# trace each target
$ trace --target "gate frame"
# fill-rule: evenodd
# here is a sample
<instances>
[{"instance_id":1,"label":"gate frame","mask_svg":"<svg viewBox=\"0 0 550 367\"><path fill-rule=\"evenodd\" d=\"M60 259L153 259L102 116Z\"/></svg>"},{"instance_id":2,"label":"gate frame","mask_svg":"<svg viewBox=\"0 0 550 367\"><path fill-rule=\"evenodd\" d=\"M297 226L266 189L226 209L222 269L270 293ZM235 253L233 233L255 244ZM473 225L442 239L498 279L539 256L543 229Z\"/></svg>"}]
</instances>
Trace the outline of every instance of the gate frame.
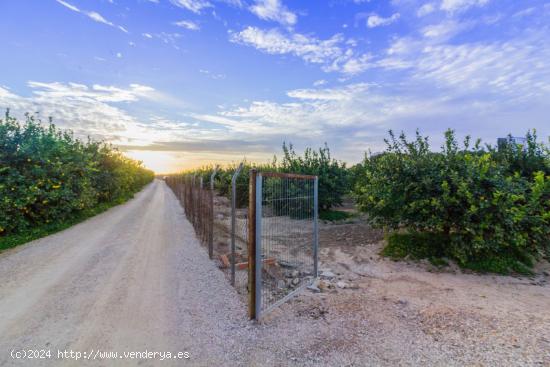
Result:
<instances>
[{"instance_id":1,"label":"gate frame","mask_svg":"<svg viewBox=\"0 0 550 367\"><path fill-rule=\"evenodd\" d=\"M244 165L242 161L235 171L232 177L231 182L231 187L232 191L231 198L231 284L235 287L236 257L236 246L235 242L236 230L236 217L237 183L238 176L239 176Z\"/></svg>"},{"instance_id":2,"label":"gate frame","mask_svg":"<svg viewBox=\"0 0 550 367\"><path fill-rule=\"evenodd\" d=\"M270 177L289 178L309 180L313 180L313 203L314 207L313 220L313 255L314 275L311 282L307 282L271 305L263 313L268 312L284 303L311 284L318 278L318 180L318 176L288 173L272 172L259 172L255 169L251 169L249 181L249 205L248 228L248 248L249 302L249 318L259 321L262 316L261 304L262 284L262 243L261 239L262 229L262 211L263 177Z\"/></svg>"}]
</instances>

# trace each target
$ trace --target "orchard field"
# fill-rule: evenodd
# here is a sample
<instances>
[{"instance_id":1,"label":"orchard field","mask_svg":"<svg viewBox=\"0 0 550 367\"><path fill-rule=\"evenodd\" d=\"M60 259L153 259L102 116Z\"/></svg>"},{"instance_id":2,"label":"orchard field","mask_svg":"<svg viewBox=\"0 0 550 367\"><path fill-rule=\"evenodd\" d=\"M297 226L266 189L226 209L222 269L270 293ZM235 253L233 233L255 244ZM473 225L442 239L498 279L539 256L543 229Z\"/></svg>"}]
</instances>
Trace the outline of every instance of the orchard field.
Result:
<instances>
[{"instance_id":1,"label":"orchard field","mask_svg":"<svg viewBox=\"0 0 550 367\"><path fill-rule=\"evenodd\" d=\"M501 273L529 273L535 262L550 255L550 151L548 145L538 141L535 133L527 132L525 145L510 143L494 146L467 138L460 144L449 129L444 145L438 153L430 146L428 138L417 134L413 141L390 132L385 152L366 155L362 162L351 167L332 157L327 145L317 149L307 148L301 156L291 144L283 144L281 157L275 156L272 162L263 164L245 162L237 183L239 208L247 205L248 173L251 168L267 171L290 172L319 176L319 206L321 219L346 219L350 213L338 210L345 200L352 200L371 226L383 229L387 244L381 253L392 258L428 259L438 264L451 259L464 268ZM0 122L0 248L10 247L61 229L128 199L153 179L154 173L108 144L91 140L83 141L75 138L71 132L58 129L51 121L44 123L28 114L24 123L10 116L8 111ZM237 168L237 164L218 168L214 187L219 195L230 197L231 177ZM201 176L206 183L215 167L208 167L176 174Z\"/></svg>"},{"instance_id":2,"label":"orchard field","mask_svg":"<svg viewBox=\"0 0 550 367\"><path fill-rule=\"evenodd\" d=\"M8 110L0 123L0 249L10 247L59 230L127 200L154 178L153 172L143 167L140 162L128 158L108 144L91 140L83 141L76 139L70 131L64 131L55 127L51 120L46 124L28 114L24 123L11 116Z\"/></svg>"},{"instance_id":3,"label":"orchard field","mask_svg":"<svg viewBox=\"0 0 550 367\"><path fill-rule=\"evenodd\" d=\"M438 153L431 149L428 138L417 134L414 140L408 140L405 135L396 136L390 131L386 151L378 154L367 154L362 162L350 168L332 157L327 145L317 150L307 148L302 156L297 154L292 145L283 144L282 158L275 157L270 164L258 165L246 162L237 184L238 207L246 206L248 173L251 168L267 171L290 172L319 176L319 205L321 219L346 219L350 213L338 210L345 199L353 200L370 225L384 230L387 245L381 253L391 258L428 259L434 263L445 264L450 259L462 267L484 272L529 274L537 261L550 255L550 157L549 146L538 141L535 133L527 132L525 145L509 143L498 146L486 145L467 137L461 145L456 139L453 131L449 130L445 136L445 144ZM216 192L229 198L231 189L231 178L237 166L219 167L215 183ZM206 183L215 167L209 166L177 174L201 176Z\"/></svg>"}]
</instances>

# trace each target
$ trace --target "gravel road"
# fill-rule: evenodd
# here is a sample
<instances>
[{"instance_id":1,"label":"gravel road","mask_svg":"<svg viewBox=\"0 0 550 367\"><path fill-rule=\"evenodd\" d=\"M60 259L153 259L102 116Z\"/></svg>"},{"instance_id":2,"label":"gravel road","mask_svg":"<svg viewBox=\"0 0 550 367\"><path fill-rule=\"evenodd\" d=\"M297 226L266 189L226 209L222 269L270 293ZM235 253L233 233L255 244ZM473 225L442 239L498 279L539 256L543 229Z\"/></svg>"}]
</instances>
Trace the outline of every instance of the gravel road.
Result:
<instances>
[{"instance_id":1,"label":"gravel road","mask_svg":"<svg viewBox=\"0 0 550 367\"><path fill-rule=\"evenodd\" d=\"M322 237L321 260L344 280L355 283L354 289L331 289L322 293L306 292L277 309L258 325L247 321L246 307L199 243L176 198L163 181L156 180L130 201L69 229L0 254L0 366L113 366L467 366L550 366L550 286L545 275L535 279L520 279L487 275L428 272L423 264L395 263L377 256L380 248L340 227L327 229L335 238ZM58 349L95 355L96 351L121 353L138 352L188 352L190 359L133 358L89 360L58 359ZM23 350L52 350L52 359L13 359L10 352Z\"/></svg>"},{"instance_id":2,"label":"gravel road","mask_svg":"<svg viewBox=\"0 0 550 367\"><path fill-rule=\"evenodd\" d=\"M196 240L192 229L175 197L163 181L155 180L132 200L64 231L0 254L0 365L76 365L75 359L56 360L58 350L87 352L100 350L110 352L189 352L190 358L186 361L120 359L116 361L116 365L191 365L222 365L229 355L238 356L237 334L251 329L245 315L246 309L221 273L208 258L205 251ZM17 360L9 356L13 349L52 350L52 359ZM102 360L96 365L112 365L114 361Z\"/></svg>"}]
</instances>

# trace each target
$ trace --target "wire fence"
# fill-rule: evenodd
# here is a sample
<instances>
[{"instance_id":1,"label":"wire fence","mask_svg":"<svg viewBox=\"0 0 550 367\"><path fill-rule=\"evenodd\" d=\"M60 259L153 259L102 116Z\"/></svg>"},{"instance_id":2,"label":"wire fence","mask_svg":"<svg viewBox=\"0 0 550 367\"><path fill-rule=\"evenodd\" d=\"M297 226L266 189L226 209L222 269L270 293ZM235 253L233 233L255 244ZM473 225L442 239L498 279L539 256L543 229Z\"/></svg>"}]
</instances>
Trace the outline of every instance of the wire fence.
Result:
<instances>
[{"instance_id":1,"label":"wire fence","mask_svg":"<svg viewBox=\"0 0 550 367\"><path fill-rule=\"evenodd\" d=\"M284 302L298 291L311 283L317 275L317 250L318 244L317 231L317 203L318 197L317 178L312 176L278 173L264 173L258 174L256 185L256 234L256 264L257 268L256 291L256 317L258 318L280 304Z\"/></svg>"},{"instance_id":2,"label":"wire fence","mask_svg":"<svg viewBox=\"0 0 550 367\"><path fill-rule=\"evenodd\" d=\"M248 180L240 176L242 166L233 174L231 189L227 195L220 195L216 187L216 174L215 170L206 183L203 177L188 175L167 176L165 180L180 202L188 219L193 226L200 242L208 251L210 257L226 275L239 294L247 301L248 291L248 253L247 249L248 239Z\"/></svg>"},{"instance_id":3,"label":"wire fence","mask_svg":"<svg viewBox=\"0 0 550 367\"><path fill-rule=\"evenodd\" d=\"M241 174L241 164L231 178L230 191L225 183L216 181L216 170L205 180L203 176L189 175L168 176L165 180L180 202L202 245L207 248L210 257L226 275L230 283L249 305L251 317L256 319L281 303L308 284L317 275L317 178L313 176L273 173L254 173L249 177Z\"/></svg>"}]
</instances>

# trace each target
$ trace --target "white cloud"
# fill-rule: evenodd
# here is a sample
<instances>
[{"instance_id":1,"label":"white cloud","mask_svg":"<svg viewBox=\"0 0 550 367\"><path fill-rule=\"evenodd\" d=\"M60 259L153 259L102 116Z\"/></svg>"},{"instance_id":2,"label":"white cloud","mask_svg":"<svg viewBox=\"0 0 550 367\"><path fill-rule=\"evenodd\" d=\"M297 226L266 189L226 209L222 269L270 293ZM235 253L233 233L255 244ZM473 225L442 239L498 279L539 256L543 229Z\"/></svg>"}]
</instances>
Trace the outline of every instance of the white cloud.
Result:
<instances>
[{"instance_id":1,"label":"white cloud","mask_svg":"<svg viewBox=\"0 0 550 367\"><path fill-rule=\"evenodd\" d=\"M351 47L346 44L343 35L337 34L326 40L322 40L309 36L297 33L291 33L286 35L275 29L269 30L264 30L254 27L248 27L242 31L237 33L231 33L230 40L233 42L254 47L263 52L276 55L291 54L301 58L308 63L321 64L324 71L337 71L348 74L355 74L365 70L368 66L369 55L356 55Z\"/></svg>"},{"instance_id":2,"label":"white cloud","mask_svg":"<svg viewBox=\"0 0 550 367\"><path fill-rule=\"evenodd\" d=\"M212 7L211 3L205 0L170 0L171 3L179 7L184 8L198 14L205 8Z\"/></svg>"},{"instance_id":3,"label":"white cloud","mask_svg":"<svg viewBox=\"0 0 550 367\"><path fill-rule=\"evenodd\" d=\"M260 50L270 54L285 54L289 53L303 58L305 61L315 63L325 63L342 55L342 51L339 45L343 40L343 36L338 34L326 40L322 40L296 33L292 34L288 37L275 29L265 31L258 28L249 26L241 32L232 34L230 38L232 42L239 43L252 46Z\"/></svg>"},{"instance_id":4,"label":"white cloud","mask_svg":"<svg viewBox=\"0 0 550 367\"><path fill-rule=\"evenodd\" d=\"M168 141L174 139L180 139L184 140L196 135L205 138L209 136L207 131L201 131L198 127L178 121L174 121L163 119L161 126L153 119L146 119L141 114L140 119L133 116L123 108L127 104L147 100L159 103L165 103L168 97L148 86L137 84L131 84L124 88L100 85L87 85L76 83L61 83L57 82L49 83L31 81L27 83L33 92L30 96L25 97L12 93L9 89L0 87L0 108L10 108L12 114L21 118L25 112L39 113L42 118L52 116L56 125L73 130L77 136L82 138L90 136L96 139L103 139L116 144L129 144L145 146L156 141ZM198 132L188 133L189 129L198 129Z\"/></svg>"},{"instance_id":5,"label":"white cloud","mask_svg":"<svg viewBox=\"0 0 550 367\"><path fill-rule=\"evenodd\" d=\"M422 17L427 15L435 11L435 4L433 3L427 3L423 5L418 9L417 14L418 17Z\"/></svg>"},{"instance_id":6,"label":"white cloud","mask_svg":"<svg viewBox=\"0 0 550 367\"><path fill-rule=\"evenodd\" d=\"M281 0L255 0L255 4L249 8L251 12L252 12L260 18L264 20L269 20L277 22L285 26L292 26L297 22L297 18L296 14L288 10L284 5Z\"/></svg>"},{"instance_id":7,"label":"white cloud","mask_svg":"<svg viewBox=\"0 0 550 367\"><path fill-rule=\"evenodd\" d=\"M196 31L200 29L199 25L196 23L192 21L186 20L182 20L180 21L174 22L173 24L179 27L186 28L184 29L192 30Z\"/></svg>"},{"instance_id":8,"label":"white cloud","mask_svg":"<svg viewBox=\"0 0 550 367\"><path fill-rule=\"evenodd\" d=\"M92 11L87 13L86 13L91 19L97 22L105 24L112 26L114 26L114 24L113 23L106 20L103 16L96 12Z\"/></svg>"},{"instance_id":9,"label":"white cloud","mask_svg":"<svg viewBox=\"0 0 550 367\"><path fill-rule=\"evenodd\" d=\"M440 8L445 11L449 13L458 13L463 12L467 10L472 7L480 7L484 6L489 3L490 0L442 0Z\"/></svg>"},{"instance_id":10,"label":"white cloud","mask_svg":"<svg viewBox=\"0 0 550 367\"><path fill-rule=\"evenodd\" d=\"M73 5L62 0L56 0L58 3L75 12L81 13L85 15L94 21L100 23L116 28L120 30L125 33L128 33L127 29L122 26L115 24L107 20L100 14L94 11L84 11Z\"/></svg>"},{"instance_id":11,"label":"white cloud","mask_svg":"<svg viewBox=\"0 0 550 367\"><path fill-rule=\"evenodd\" d=\"M227 75L223 74L214 73L208 70L204 69L199 69L199 72L208 76L209 78L217 80L224 79L227 77L225 76Z\"/></svg>"},{"instance_id":12,"label":"white cloud","mask_svg":"<svg viewBox=\"0 0 550 367\"><path fill-rule=\"evenodd\" d=\"M421 34L426 38L433 40L431 41L439 42L446 41L463 31L471 26L471 23L467 22L463 22L461 23L451 19L435 24L429 25L425 27L420 30Z\"/></svg>"},{"instance_id":13,"label":"white cloud","mask_svg":"<svg viewBox=\"0 0 550 367\"><path fill-rule=\"evenodd\" d=\"M314 89L298 89L287 92L287 96L298 99L307 100L338 101L353 99L358 93L367 91L369 89L370 85L366 83L359 83L346 86L342 88Z\"/></svg>"},{"instance_id":14,"label":"white cloud","mask_svg":"<svg viewBox=\"0 0 550 367\"><path fill-rule=\"evenodd\" d=\"M152 39L153 37L151 34L147 33L142 33L142 36L149 39Z\"/></svg>"},{"instance_id":15,"label":"white cloud","mask_svg":"<svg viewBox=\"0 0 550 367\"><path fill-rule=\"evenodd\" d=\"M367 25L369 28L373 28L381 26L386 26L391 24L398 20L400 18L400 14L399 13L395 13L389 17L385 18L378 16L380 15L374 14L370 15L367 19Z\"/></svg>"},{"instance_id":16,"label":"white cloud","mask_svg":"<svg viewBox=\"0 0 550 367\"><path fill-rule=\"evenodd\" d=\"M320 86L327 84L327 81L323 79L321 79L316 81L312 84L317 87Z\"/></svg>"},{"instance_id":17,"label":"white cloud","mask_svg":"<svg viewBox=\"0 0 550 367\"><path fill-rule=\"evenodd\" d=\"M396 40L388 50L388 57L377 61L376 65L386 69L398 68L410 70L414 79L431 83L434 88L447 88L457 94L469 94L473 97L480 95L497 95L506 100L520 100L541 98L550 94L550 68L547 62L550 57L550 46L547 41L547 31L525 33L506 41L487 43L478 42L461 44L433 43L430 38Z\"/></svg>"},{"instance_id":18,"label":"white cloud","mask_svg":"<svg viewBox=\"0 0 550 367\"><path fill-rule=\"evenodd\" d=\"M56 0L57 2L73 11L78 12L80 12L80 8L79 10L77 7L62 0Z\"/></svg>"}]
</instances>

